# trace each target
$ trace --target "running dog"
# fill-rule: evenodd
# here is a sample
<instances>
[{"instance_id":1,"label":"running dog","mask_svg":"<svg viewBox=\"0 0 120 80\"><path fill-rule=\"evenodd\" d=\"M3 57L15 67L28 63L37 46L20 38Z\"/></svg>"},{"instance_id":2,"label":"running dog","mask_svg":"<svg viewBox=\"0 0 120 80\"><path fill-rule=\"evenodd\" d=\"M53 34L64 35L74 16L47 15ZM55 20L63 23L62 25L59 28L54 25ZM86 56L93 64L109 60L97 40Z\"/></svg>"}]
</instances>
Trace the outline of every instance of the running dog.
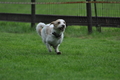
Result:
<instances>
[{"instance_id":1,"label":"running dog","mask_svg":"<svg viewBox=\"0 0 120 80\"><path fill-rule=\"evenodd\" d=\"M60 50L59 52L59 47L63 40L64 36L64 32L66 28L66 24L65 20L61 19L57 19L57 20L52 22L48 24L42 23L43 22L38 23L37 27L36 25L36 30L39 35L41 36L42 40L46 45L48 49L49 52L53 51L52 50L51 46L56 50L54 51L58 54L61 54Z\"/></svg>"}]
</instances>

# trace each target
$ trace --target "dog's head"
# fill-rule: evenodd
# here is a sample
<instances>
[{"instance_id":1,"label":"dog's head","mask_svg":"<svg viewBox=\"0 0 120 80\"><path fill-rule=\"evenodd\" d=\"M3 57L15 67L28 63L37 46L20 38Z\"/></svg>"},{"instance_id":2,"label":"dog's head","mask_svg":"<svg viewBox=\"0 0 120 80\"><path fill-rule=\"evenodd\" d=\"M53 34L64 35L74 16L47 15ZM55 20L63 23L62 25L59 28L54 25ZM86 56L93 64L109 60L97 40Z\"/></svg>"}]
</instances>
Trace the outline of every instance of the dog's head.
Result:
<instances>
[{"instance_id":1,"label":"dog's head","mask_svg":"<svg viewBox=\"0 0 120 80\"><path fill-rule=\"evenodd\" d=\"M59 19L50 23L54 25L54 29L58 31L63 32L64 31L66 27L66 23L65 20L61 19Z\"/></svg>"}]
</instances>

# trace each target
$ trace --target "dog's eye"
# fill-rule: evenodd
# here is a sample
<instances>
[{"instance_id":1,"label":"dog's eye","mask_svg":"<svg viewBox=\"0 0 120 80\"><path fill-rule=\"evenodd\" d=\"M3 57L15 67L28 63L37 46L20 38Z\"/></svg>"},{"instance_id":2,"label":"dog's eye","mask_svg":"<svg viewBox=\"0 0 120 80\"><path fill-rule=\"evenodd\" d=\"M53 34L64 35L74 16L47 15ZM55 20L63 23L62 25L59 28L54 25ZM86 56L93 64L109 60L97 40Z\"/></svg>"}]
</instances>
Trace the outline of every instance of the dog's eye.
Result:
<instances>
[{"instance_id":1,"label":"dog's eye","mask_svg":"<svg viewBox=\"0 0 120 80\"><path fill-rule=\"evenodd\" d=\"M60 24L60 22L57 23Z\"/></svg>"},{"instance_id":2,"label":"dog's eye","mask_svg":"<svg viewBox=\"0 0 120 80\"><path fill-rule=\"evenodd\" d=\"M66 24L66 22L62 22L65 24Z\"/></svg>"}]
</instances>

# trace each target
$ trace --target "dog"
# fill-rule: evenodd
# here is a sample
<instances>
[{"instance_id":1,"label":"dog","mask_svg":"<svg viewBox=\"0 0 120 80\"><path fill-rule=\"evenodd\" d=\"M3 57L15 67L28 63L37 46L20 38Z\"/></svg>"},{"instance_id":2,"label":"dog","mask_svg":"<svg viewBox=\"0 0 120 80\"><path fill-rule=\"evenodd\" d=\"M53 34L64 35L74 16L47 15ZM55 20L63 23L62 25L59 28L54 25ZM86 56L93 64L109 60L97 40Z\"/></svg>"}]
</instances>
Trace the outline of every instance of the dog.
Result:
<instances>
[{"instance_id":1,"label":"dog","mask_svg":"<svg viewBox=\"0 0 120 80\"><path fill-rule=\"evenodd\" d=\"M41 36L42 40L46 45L46 47L47 47L49 52L53 51L52 50L51 46L56 50L54 51L58 54L61 54L60 50L59 52L59 47L63 40L64 36L64 32L66 28L66 24L65 20L61 19L57 19L56 21L52 21L51 23L47 24L41 22L37 24L36 29L37 33Z\"/></svg>"}]
</instances>

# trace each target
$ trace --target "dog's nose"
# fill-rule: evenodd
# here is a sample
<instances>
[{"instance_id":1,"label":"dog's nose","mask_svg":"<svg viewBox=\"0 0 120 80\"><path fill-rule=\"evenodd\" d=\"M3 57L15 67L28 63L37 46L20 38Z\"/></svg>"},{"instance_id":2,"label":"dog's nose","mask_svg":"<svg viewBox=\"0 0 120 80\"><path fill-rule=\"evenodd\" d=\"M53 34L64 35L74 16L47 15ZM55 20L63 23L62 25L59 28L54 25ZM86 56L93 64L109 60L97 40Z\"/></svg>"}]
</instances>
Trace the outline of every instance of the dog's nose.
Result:
<instances>
[{"instance_id":1,"label":"dog's nose","mask_svg":"<svg viewBox=\"0 0 120 80\"><path fill-rule=\"evenodd\" d=\"M62 25L62 28L66 27L64 26L66 25Z\"/></svg>"}]
</instances>

